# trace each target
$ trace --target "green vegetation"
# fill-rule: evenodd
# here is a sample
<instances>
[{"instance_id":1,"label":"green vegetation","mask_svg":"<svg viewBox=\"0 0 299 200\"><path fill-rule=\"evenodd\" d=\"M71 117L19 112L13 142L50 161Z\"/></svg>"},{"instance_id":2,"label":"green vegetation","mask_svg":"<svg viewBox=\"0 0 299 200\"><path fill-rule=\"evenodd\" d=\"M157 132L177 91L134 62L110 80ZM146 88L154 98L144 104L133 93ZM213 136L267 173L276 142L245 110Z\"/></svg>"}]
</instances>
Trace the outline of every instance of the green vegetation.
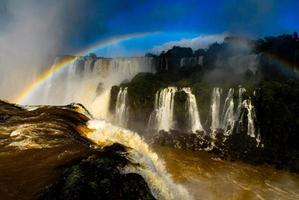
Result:
<instances>
[{"instance_id":1,"label":"green vegetation","mask_svg":"<svg viewBox=\"0 0 299 200\"><path fill-rule=\"evenodd\" d=\"M298 133L299 127L299 78L295 71L299 65L299 41L296 34L270 37L260 40L254 41L231 37L226 39L223 44L214 44L205 50L191 51L187 48L176 47L156 57L159 67L156 74L142 73L133 78L130 82L113 87L112 94L111 111L113 111L119 87L128 87L129 128L142 133L146 132L147 123L150 115L154 109L154 103L156 92L165 87L174 86L180 89L184 87L190 87L196 98L202 125L208 131L211 121L210 117L211 95L214 87L222 87L222 106L230 87L235 89L234 95L235 109L238 104L238 89L240 85L246 89L242 99L252 98L256 113L256 132L260 134L263 147L257 147L255 139L248 136L246 119L242 128L238 130L222 144L223 155L232 159L240 159L252 162L273 164L278 167L291 169L299 173L299 137ZM175 103L174 114L177 133L175 137L179 137L184 142L188 136L184 137L188 126L186 118L186 94L180 91L175 94ZM203 56L203 63L180 66L180 58L187 57L192 58L196 56ZM288 67L269 58L269 54L281 57L284 63L289 63ZM247 46L246 50L238 48L240 44ZM239 73L244 64L248 68ZM253 64L256 70L251 69Z\"/></svg>"}]
</instances>

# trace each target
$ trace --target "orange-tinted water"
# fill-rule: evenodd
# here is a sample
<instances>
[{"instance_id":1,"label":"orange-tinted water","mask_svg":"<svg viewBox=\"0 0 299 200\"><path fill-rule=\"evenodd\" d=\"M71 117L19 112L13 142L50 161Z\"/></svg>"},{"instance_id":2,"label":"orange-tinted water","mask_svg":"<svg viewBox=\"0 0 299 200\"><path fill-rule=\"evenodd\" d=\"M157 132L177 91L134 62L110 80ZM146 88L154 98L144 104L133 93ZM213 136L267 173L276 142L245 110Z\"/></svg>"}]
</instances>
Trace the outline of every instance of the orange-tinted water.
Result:
<instances>
[{"instance_id":1,"label":"orange-tinted water","mask_svg":"<svg viewBox=\"0 0 299 200\"><path fill-rule=\"evenodd\" d=\"M21 199L23 200L36 199L46 190L46 187L55 182L62 170L63 166L74 159L85 155L86 150L78 145L74 144L75 145L67 145L58 147L42 149L30 149L22 151L15 150L13 151L0 153L0 200Z\"/></svg>"},{"instance_id":2,"label":"orange-tinted water","mask_svg":"<svg viewBox=\"0 0 299 200\"><path fill-rule=\"evenodd\" d=\"M282 200L292 200L299 199L299 175L283 171L277 170L268 166L255 166L239 162L231 162L221 160L205 152L197 152L181 150L166 147L156 146L154 148L160 157L165 160L166 167L175 180L188 188L189 192L193 194L195 199L216 200L253 200L257 199Z\"/></svg>"}]
</instances>

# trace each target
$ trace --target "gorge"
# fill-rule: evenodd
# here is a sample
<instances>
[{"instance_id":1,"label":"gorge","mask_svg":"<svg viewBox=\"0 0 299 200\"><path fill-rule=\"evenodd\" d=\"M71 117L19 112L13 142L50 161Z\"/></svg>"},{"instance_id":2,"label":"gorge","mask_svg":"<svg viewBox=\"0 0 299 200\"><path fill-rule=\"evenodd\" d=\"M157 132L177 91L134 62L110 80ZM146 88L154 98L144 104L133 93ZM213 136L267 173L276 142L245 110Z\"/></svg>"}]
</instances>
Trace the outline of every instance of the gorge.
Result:
<instances>
[{"instance_id":1,"label":"gorge","mask_svg":"<svg viewBox=\"0 0 299 200\"><path fill-rule=\"evenodd\" d=\"M62 199L98 198L107 199L222 199L261 199L299 199L299 148L298 141L299 86L296 62L287 72L267 57L267 45L272 41L250 41L228 36L222 44L214 43L207 48L194 51L190 48L176 46L158 55L148 54L142 57L110 58L99 57L93 54L82 56L59 56L49 70L50 76L39 83L37 88L14 104L0 100L0 145L1 149L0 162L7 165L0 165L1 191L6 199L52 199L58 196ZM294 41L293 37L281 36L276 40L289 40ZM34 167L19 167L25 163L29 163ZM32 188L20 186L33 184ZM238 51L241 45L244 51Z\"/></svg>"}]
</instances>

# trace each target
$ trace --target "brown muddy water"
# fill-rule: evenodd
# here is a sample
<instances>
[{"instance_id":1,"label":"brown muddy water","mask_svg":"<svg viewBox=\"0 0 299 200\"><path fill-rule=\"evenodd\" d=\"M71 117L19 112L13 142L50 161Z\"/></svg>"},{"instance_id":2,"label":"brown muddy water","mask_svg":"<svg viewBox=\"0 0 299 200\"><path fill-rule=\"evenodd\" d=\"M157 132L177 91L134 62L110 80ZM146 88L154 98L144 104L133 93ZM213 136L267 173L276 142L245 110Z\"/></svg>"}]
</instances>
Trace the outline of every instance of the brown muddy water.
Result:
<instances>
[{"instance_id":1,"label":"brown muddy water","mask_svg":"<svg viewBox=\"0 0 299 200\"><path fill-rule=\"evenodd\" d=\"M197 152L175 149L167 147L155 146L154 149L165 162L167 168L170 173L177 182L183 184L196 199L215 200L264 200L294 200L299 199L299 175L283 171L277 170L269 166L255 166L241 162L234 162L224 161L217 158L206 152Z\"/></svg>"},{"instance_id":2,"label":"brown muddy water","mask_svg":"<svg viewBox=\"0 0 299 200\"><path fill-rule=\"evenodd\" d=\"M30 149L24 150L2 151L0 154L0 200L10 200L21 199L25 200L36 199L45 191L47 187L57 179L61 172L62 167L70 162L74 159L80 158L81 156L86 155L86 149L83 148L77 145L66 145L57 147L41 149Z\"/></svg>"},{"instance_id":3,"label":"brown muddy water","mask_svg":"<svg viewBox=\"0 0 299 200\"><path fill-rule=\"evenodd\" d=\"M166 168L173 177L175 181L185 186L195 199L216 200L253 200L257 199L290 200L294 200L299 199L299 175L283 171L277 170L269 166L255 166L239 162L234 162L224 161L217 158L206 152L197 152L182 150L159 146L155 146L154 149L157 153L165 162ZM20 151L4 152L0 152L0 199L35 199L45 190L46 186L55 181L60 173L60 168L70 161L86 154L86 149L76 145L63 145L65 146L43 149L29 149Z\"/></svg>"}]
</instances>

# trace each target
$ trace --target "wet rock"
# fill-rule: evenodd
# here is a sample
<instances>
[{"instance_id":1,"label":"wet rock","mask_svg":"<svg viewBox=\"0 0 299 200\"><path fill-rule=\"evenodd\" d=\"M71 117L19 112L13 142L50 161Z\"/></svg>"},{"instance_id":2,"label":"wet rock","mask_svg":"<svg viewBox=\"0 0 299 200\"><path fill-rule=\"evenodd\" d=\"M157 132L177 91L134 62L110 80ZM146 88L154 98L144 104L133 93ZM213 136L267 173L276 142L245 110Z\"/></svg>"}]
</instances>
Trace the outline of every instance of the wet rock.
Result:
<instances>
[{"instance_id":1,"label":"wet rock","mask_svg":"<svg viewBox=\"0 0 299 200\"><path fill-rule=\"evenodd\" d=\"M152 194L146 182L140 175L131 173L125 174L124 169L129 163L126 157L127 153L127 148L119 144L114 144L103 149L93 143L84 137L85 131L88 131L86 124L91 117L87 110L80 104L71 104L67 106L52 106L22 107L2 101L0 101L0 148L1 152L0 163L6 163L0 166L0 176L4 178L0 183L0 188L8 188L0 194L1 199L36 199L38 195L40 199L61 199L65 200L88 199L108 199L148 200L155 199ZM46 191L43 189L48 185Z\"/></svg>"},{"instance_id":2,"label":"wet rock","mask_svg":"<svg viewBox=\"0 0 299 200\"><path fill-rule=\"evenodd\" d=\"M122 169L126 166L127 162L126 158L120 155L118 151L123 148L121 146L117 145L109 149L89 157L76 162L66 168L59 180L46 191L39 199L49 200L58 199L68 200L85 199L100 199L107 200L112 199L137 200L150 200L155 199L152 195L150 190L143 178L140 175L131 173L127 174L122 173Z\"/></svg>"}]
</instances>

